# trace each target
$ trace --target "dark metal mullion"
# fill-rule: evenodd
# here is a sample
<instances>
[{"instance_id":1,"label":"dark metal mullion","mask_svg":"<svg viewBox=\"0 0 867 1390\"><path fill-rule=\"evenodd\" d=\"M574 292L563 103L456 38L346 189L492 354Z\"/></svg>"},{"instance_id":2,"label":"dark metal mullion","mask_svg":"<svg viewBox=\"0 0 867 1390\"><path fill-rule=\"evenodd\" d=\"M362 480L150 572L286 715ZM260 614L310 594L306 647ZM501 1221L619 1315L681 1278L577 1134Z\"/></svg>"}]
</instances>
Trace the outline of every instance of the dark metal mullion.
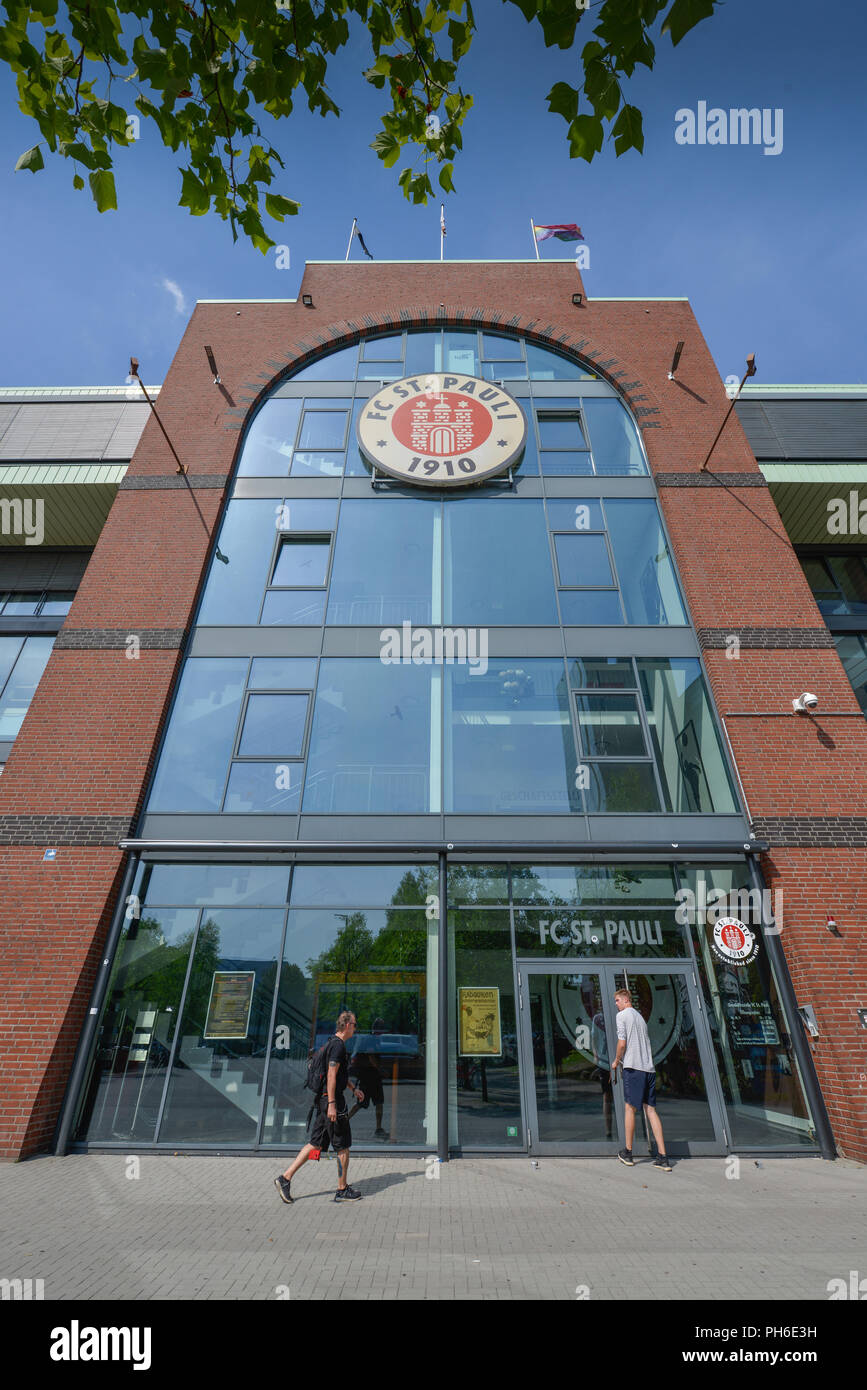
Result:
<instances>
[{"instance_id":1,"label":"dark metal mullion","mask_svg":"<svg viewBox=\"0 0 867 1390\"><path fill-rule=\"evenodd\" d=\"M166 1069L166 1077L158 1109L154 1131L153 1144L159 1143L159 1137L173 1072L175 1058L177 1053L185 1011L189 983L195 958L203 914L206 910L203 905L198 912L198 918L191 947L180 1000L178 1006L177 1021Z\"/></svg>"},{"instance_id":2,"label":"dark metal mullion","mask_svg":"<svg viewBox=\"0 0 867 1390\"><path fill-rule=\"evenodd\" d=\"M440 1162L449 1161L449 1063L450 1041L448 995L449 982L448 975L447 851L440 851L438 856L439 876L438 958L437 1025L438 1044L437 1057L437 1152Z\"/></svg>"}]
</instances>

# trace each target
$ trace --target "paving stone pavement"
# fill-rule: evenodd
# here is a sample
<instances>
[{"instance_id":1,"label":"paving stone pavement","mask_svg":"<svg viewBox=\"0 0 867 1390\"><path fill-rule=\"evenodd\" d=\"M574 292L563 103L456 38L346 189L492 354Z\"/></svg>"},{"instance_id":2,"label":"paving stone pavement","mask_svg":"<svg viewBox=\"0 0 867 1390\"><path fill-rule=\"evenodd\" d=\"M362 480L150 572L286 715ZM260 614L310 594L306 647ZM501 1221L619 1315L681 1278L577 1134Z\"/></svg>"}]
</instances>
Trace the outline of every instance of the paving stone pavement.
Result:
<instances>
[{"instance_id":1,"label":"paving stone pavement","mask_svg":"<svg viewBox=\"0 0 867 1390\"><path fill-rule=\"evenodd\" d=\"M648 1160L629 1170L612 1159L539 1159L460 1158L443 1165L400 1157L353 1157L349 1181L365 1194L357 1204L334 1204L335 1162L306 1165L293 1182L294 1205L281 1204L272 1182L282 1163L273 1157L140 1156L138 1178L125 1155L87 1154L0 1165L0 1278L42 1279L46 1300L233 1300L318 1299L571 1300L580 1299L827 1300L829 1279L867 1276L867 1168L846 1161L741 1159L739 1178L727 1178L731 1159L683 1159L670 1175L654 1171Z\"/></svg>"}]
</instances>

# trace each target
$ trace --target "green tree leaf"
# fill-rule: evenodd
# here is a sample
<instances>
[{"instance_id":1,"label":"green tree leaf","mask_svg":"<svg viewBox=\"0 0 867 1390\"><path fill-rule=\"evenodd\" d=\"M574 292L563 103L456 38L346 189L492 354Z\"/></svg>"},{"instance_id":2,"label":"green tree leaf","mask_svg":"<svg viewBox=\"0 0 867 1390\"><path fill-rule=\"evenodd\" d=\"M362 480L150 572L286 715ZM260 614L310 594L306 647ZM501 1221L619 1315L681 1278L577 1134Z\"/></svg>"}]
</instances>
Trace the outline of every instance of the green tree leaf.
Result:
<instances>
[{"instance_id":1,"label":"green tree leaf","mask_svg":"<svg viewBox=\"0 0 867 1390\"><path fill-rule=\"evenodd\" d=\"M99 212L117 208L116 192L114 177L110 170L98 170L89 174L88 181Z\"/></svg>"},{"instance_id":2,"label":"green tree leaf","mask_svg":"<svg viewBox=\"0 0 867 1390\"><path fill-rule=\"evenodd\" d=\"M35 145L23 153L16 162L15 170L28 170L35 172L44 168L44 160L39 145Z\"/></svg>"},{"instance_id":3,"label":"green tree leaf","mask_svg":"<svg viewBox=\"0 0 867 1390\"><path fill-rule=\"evenodd\" d=\"M300 210L300 203L291 200L281 195L268 193L265 197L265 203L266 213L276 220L283 221L287 215L297 215Z\"/></svg>"},{"instance_id":4,"label":"green tree leaf","mask_svg":"<svg viewBox=\"0 0 867 1390\"><path fill-rule=\"evenodd\" d=\"M673 46L679 44L685 35L703 19L711 17L717 0L676 0L663 21L662 32L670 34Z\"/></svg>"}]
</instances>

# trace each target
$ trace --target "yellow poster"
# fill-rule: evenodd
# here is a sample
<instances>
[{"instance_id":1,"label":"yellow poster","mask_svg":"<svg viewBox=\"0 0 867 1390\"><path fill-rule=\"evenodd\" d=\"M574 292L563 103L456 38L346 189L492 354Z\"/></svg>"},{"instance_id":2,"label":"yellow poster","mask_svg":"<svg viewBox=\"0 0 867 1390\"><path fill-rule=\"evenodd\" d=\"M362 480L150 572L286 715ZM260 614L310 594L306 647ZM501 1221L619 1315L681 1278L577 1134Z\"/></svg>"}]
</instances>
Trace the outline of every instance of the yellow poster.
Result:
<instances>
[{"instance_id":1,"label":"yellow poster","mask_svg":"<svg viewBox=\"0 0 867 1390\"><path fill-rule=\"evenodd\" d=\"M213 976L207 1020L203 1035L204 1039L241 1038L247 1037L249 1018L255 981L255 972L236 972L216 971Z\"/></svg>"},{"instance_id":2,"label":"yellow poster","mask_svg":"<svg viewBox=\"0 0 867 1390\"><path fill-rule=\"evenodd\" d=\"M461 1056L502 1056L499 988L460 987L458 991L459 997L459 1051Z\"/></svg>"}]
</instances>

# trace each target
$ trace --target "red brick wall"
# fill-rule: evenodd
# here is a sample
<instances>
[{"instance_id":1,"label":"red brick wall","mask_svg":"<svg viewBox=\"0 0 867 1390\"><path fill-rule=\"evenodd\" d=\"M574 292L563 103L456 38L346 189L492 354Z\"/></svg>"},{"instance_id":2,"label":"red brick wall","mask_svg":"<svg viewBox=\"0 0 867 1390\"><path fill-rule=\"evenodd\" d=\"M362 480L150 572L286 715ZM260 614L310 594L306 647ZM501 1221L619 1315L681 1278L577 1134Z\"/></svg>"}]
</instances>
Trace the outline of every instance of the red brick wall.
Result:
<instances>
[{"instance_id":1,"label":"red brick wall","mask_svg":"<svg viewBox=\"0 0 867 1390\"><path fill-rule=\"evenodd\" d=\"M159 397L159 412L189 475L229 475L246 410L293 364L374 327L445 323L513 328L540 341L577 348L622 390L642 428L652 470L658 475L697 472L729 405L717 370L687 302L593 302L575 309L570 296L582 283L572 263L435 263L309 264L296 302L199 305L190 320ZM0 1095L0 1155L19 1158L49 1144L104 936L119 887L120 853L112 847L60 842L55 864L42 864L42 840L23 848L20 842L0 845L0 996L14 1084ZM137 661L120 650L55 650L0 782L0 837L6 816L113 816L131 823L139 809L177 669L177 650L142 650ZM862 768L867 760L867 729L862 718L826 718L831 711L858 715L852 692L833 651L771 653L744 649L736 662L709 651L709 676L720 711L752 710L756 717L726 719L753 816L865 814ZM784 850L772 856L785 884L787 924L783 939L801 1002L814 1002L823 1032L814 1050L838 1141L846 1153L867 1159L864 1116L865 1033L855 1025L855 1004L867 1005L863 917L867 867L864 850ZM696 627L821 627L821 621L766 489L662 487L661 498ZM119 491L64 630L106 628L128 632L185 628L191 619L223 490L195 487L195 501L186 489ZM176 463L155 421L148 422L128 475L176 477ZM743 431L734 412L711 461L714 472L758 474ZM791 715L791 696L813 686L822 696L820 715L813 721ZM818 905L833 901L844 936L842 946L811 924L823 919ZM666 377L677 340L686 342L676 384ZM212 345L223 384L215 387L203 350ZM312 294L314 308L303 308L300 293Z\"/></svg>"}]
</instances>

